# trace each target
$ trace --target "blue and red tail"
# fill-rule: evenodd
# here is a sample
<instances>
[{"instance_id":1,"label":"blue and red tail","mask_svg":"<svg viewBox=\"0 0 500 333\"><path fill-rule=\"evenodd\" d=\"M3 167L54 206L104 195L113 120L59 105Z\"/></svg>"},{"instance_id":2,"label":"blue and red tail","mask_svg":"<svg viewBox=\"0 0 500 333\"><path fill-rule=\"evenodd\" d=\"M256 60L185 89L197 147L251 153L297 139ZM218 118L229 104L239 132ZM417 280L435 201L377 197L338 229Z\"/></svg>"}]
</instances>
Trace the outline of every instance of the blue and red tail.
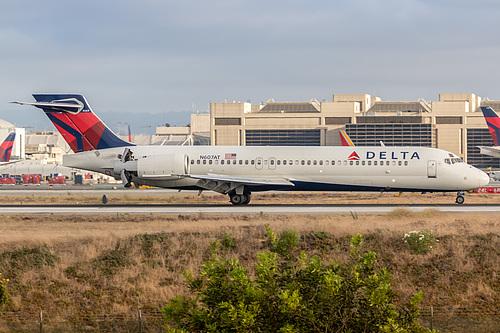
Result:
<instances>
[{"instance_id":1,"label":"blue and red tail","mask_svg":"<svg viewBox=\"0 0 500 333\"><path fill-rule=\"evenodd\" d=\"M35 103L17 102L13 103L32 105L42 109L52 122L71 148L75 153L92 150L119 147L132 146L134 145L121 139L106 126L93 112L86 100L84 96L77 94L32 94L36 101Z\"/></svg>"},{"instance_id":2,"label":"blue and red tail","mask_svg":"<svg viewBox=\"0 0 500 333\"><path fill-rule=\"evenodd\" d=\"M482 106L481 109L485 118L487 124L495 146L499 146L500 130L500 118L498 115L491 107L487 106Z\"/></svg>"},{"instance_id":3,"label":"blue and red tail","mask_svg":"<svg viewBox=\"0 0 500 333\"><path fill-rule=\"evenodd\" d=\"M0 161L3 162L9 162L10 160L11 155L13 147L15 137L16 133L15 132L11 132L0 146Z\"/></svg>"}]
</instances>

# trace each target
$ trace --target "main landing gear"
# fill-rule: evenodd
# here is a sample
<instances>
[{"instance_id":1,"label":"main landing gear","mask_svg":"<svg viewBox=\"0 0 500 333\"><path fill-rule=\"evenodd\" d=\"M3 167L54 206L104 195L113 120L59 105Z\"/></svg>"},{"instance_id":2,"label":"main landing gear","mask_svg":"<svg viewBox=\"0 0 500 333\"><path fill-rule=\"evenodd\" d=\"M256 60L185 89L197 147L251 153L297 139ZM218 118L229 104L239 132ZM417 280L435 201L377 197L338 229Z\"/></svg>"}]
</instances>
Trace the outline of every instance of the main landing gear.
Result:
<instances>
[{"instance_id":1,"label":"main landing gear","mask_svg":"<svg viewBox=\"0 0 500 333\"><path fill-rule=\"evenodd\" d=\"M465 200L463 194L465 193L461 192L459 192L457 193L456 202L458 204L463 204Z\"/></svg>"},{"instance_id":2,"label":"main landing gear","mask_svg":"<svg viewBox=\"0 0 500 333\"><path fill-rule=\"evenodd\" d=\"M237 194L235 193L237 192L233 191L229 193L230 201L233 205L246 205L250 202L251 198L251 193L247 191L246 191L242 194Z\"/></svg>"}]
</instances>

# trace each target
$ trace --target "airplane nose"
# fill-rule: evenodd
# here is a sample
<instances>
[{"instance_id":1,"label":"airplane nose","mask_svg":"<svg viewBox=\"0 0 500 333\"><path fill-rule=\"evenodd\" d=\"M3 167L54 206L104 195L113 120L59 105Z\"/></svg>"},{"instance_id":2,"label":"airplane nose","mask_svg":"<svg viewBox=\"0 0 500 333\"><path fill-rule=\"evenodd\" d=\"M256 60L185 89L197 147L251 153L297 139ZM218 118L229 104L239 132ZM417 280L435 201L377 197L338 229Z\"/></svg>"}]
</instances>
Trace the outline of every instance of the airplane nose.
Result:
<instances>
[{"instance_id":1,"label":"airplane nose","mask_svg":"<svg viewBox=\"0 0 500 333\"><path fill-rule=\"evenodd\" d=\"M479 174L479 187L486 186L490 181L490 177L484 172L480 170L477 171L481 174Z\"/></svg>"}]
</instances>

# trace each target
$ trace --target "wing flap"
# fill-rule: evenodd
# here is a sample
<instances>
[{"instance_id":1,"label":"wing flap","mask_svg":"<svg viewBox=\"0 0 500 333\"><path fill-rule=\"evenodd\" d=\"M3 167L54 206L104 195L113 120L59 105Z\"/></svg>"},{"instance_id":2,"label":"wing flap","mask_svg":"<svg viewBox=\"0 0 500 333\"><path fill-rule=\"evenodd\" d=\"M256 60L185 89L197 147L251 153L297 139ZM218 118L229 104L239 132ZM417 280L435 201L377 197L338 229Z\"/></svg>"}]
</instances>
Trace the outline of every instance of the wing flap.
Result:
<instances>
[{"instance_id":1,"label":"wing flap","mask_svg":"<svg viewBox=\"0 0 500 333\"><path fill-rule=\"evenodd\" d=\"M182 176L200 180L222 182L235 183L243 185L267 185L290 186L294 186L294 184L288 180L284 178L274 177L258 178L248 177L237 177L225 175L210 174L202 175L196 175L191 174L187 175Z\"/></svg>"}]
</instances>

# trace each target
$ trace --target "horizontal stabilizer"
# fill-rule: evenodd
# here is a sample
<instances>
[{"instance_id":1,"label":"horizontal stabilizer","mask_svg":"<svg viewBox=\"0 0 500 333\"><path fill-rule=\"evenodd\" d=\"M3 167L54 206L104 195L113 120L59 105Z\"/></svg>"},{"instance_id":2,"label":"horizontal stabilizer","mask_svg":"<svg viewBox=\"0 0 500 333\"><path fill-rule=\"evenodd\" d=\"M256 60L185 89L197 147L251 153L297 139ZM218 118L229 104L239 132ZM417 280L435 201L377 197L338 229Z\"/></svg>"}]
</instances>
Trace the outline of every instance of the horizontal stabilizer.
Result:
<instances>
[{"instance_id":1,"label":"horizontal stabilizer","mask_svg":"<svg viewBox=\"0 0 500 333\"><path fill-rule=\"evenodd\" d=\"M37 107L42 109L48 112L67 112L72 114L76 114L81 111L84 107L83 103L75 99L69 99L65 100L61 100L52 102L18 102L16 101L11 103L22 105L29 105Z\"/></svg>"}]
</instances>

